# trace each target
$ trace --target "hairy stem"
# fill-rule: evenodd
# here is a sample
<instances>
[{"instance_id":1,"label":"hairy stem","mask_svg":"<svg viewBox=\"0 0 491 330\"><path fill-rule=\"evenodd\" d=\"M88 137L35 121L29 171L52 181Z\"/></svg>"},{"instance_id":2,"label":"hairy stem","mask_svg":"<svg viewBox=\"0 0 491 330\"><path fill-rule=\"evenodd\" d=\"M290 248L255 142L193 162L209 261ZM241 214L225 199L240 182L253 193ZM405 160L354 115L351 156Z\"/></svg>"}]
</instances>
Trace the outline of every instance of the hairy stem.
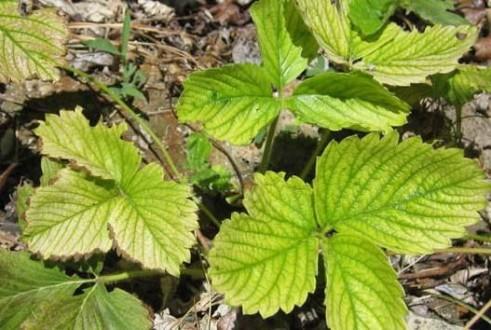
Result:
<instances>
[{"instance_id":1,"label":"hairy stem","mask_svg":"<svg viewBox=\"0 0 491 330\"><path fill-rule=\"evenodd\" d=\"M330 141L331 133L329 130L325 130L322 134L321 139L318 143L313 153L303 169L300 175L300 177L304 180L311 171L315 163L317 158L322 152L329 141Z\"/></svg>"},{"instance_id":2,"label":"hairy stem","mask_svg":"<svg viewBox=\"0 0 491 330\"><path fill-rule=\"evenodd\" d=\"M160 277L165 275L165 273L153 270L139 270L137 271L132 271L115 274L107 275L100 276L95 279L95 282L106 284L130 280L135 278L152 277Z\"/></svg>"},{"instance_id":3,"label":"hairy stem","mask_svg":"<svg viewBox=\"0 0 491 330\"><path fill-rule=\"evenodd\" d=\"M118 105L129 117L142 127L145 132L149 135L160 150L164 158L172 173L171 174L176 177L178 181L182 178L182 174L178 170L165 145L150 127L144 119L140 118L136 112L130 107L114 92L103 83L86 73L73 67L65 67L64 69L71 72L77 76L85 79L89 82L104 94L112 101Z\"/></svg>"},{"instance_id":4,"label":"hairy stem","mask_svg":"<svg viewBox=\"0 0 491 330\"><path fill-rule=\"evenodd\" d=\"M258 170L260 173L264 173L267 170L271 160L272 153L273 147L273 143L276 131L276 127L278 123L279 119L278 115L270 125L268 130L268 134L266 142L262 159Z\"/></svg>"}]
</instances>

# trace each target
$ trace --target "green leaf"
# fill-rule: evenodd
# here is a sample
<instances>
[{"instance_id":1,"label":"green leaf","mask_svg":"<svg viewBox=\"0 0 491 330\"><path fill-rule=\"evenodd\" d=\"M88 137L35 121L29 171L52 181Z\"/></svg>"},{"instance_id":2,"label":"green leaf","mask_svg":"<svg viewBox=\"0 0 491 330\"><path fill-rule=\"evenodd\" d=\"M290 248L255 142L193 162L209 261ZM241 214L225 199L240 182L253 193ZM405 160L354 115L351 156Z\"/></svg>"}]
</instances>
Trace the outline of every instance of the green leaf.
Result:
<instances>
[{"instance_id":1,"label":"green leaf","mask_svg":"<svg viewBox=\"0 0 491 330\"><path fill-rule=\"evenodd\" d=\"M208 133L217 139L226 140L235 144L248 144L260 130L268 124L280 113L281 103L272 97L271 83L268 76L264 70L257 66L248 64L246 65L231 65L216 69L211 69L191 74L184 84L184 91L180 99L177 109L179 120L185 122L201 121Z\"/></svg>"},{"instance_id":2,"label":"green leaf","mask_svg":"<svg viewBox=\"0 0 491 330\"><path fill-rule=\"evenodd\" d=\"M349 12L349 17L353 25L359 29L363 35L371 35L377 32L386 22L396 9L398 4L398 0L348 0L349 6L348 10Z\"/></svg>"},{"instance_id":3,"label":"green leaf","mask_svg":"<svg viewBox=\"0 0 491 330\"><path fill-rule=\"evenodd\" d=\"M467 102L471 101L474 95L483 92L491 92L491 68L487 67L480 67L468 65L464 66L460 66L456 72L448 76L444 76L440 79L436 78L434 81L436 85L440 84L445 85L446 88L444 97L450 101L453 104L461 106Z\"/></svg>"},{"instance_id":4,"label":"green leaf","mask_svg":"<svg viewBox=\"0 0 491 330\"><path fill-rule=\"evenodd\" d=\"M263 60L264 69L268 75L270 80L277 88L281 89L287 84L293 80L308 67L308 59L302 57L302 48L295 45L287 28L287 16L292 15L285 10L295 10L295 7L288 4L294 2L291 0L261 0L253 5L250 11L256 27Z\"/></svg>"},{"instance_id":5,"label":"green leaf","mask_svg":"<svg viewBox=\"0 0 491 330\"><path fill-rule=\"evenodd\" d=\"M42 153L50 157L74 160L78 165L87 169L92 175L124 184L136 173L141 163L141 158L137 150L130 142L126 142L121 139L120 135L128 129L125 123L108 128L101 123L92 128L83 115L82 109L78 108L74 111L62 111L59 116L50 114L46 118L34 132L43 139Z\"/></svg>"},{"instance_id":6,"label":"green leaf","mask_svg":"<svg viewBox=\"0 0 491 330\"><path fill-rule=\"evenodd\" d=\"M77 276L68 276L55 268L47 268L41 263L30 259L28 254L23 252L15 253L0 250L0 328L5 329L88 329L101 330L110 328L125 329L149 329L151 324L148 312L139 300L120 289L116 289L109 293L103 284L97 284L76 295L76 290L83 284L94 280L85 280Z\"/></svg>"},{"instance_id":7,"label":"green leaf","mask_svg":"<svg viewBox=\"0 0 491 330\"><path fill-rule=\"evenodd\" d=\"M108 251L114 244L123 255L141 263L145 268L165 270L174 275L178 275L180 264L190 258L189 248L194 244L193 230L197 227L196 206L190 199L190 187L163 180L163 169L154 163L139 169L141 158L134 146L120 139L124 126L106 127L101 124L91 127L80 111L70 112L63 111L60 115L47 117L46 123L37 130L43 140L43 152L49 156L71 159L77 168L84 167L99 177L92 177L86 174L67 169L61 171L59 177L53 185L39 188L31 200L31 206L27 213L28 226L25 232L31 250L39 253L45 257L68 257L76 255L86 255L95 251Z\"/></svg>"},{"instance_id":8,"label":"green leaf","mask_svg":"<svg viewBox=\"0 0 491 330\"><path fill-rule=\"evenodd\" d=\"M469 25L469 22L463 17L450 11L455 10L455 1L451 0L434 0L430 1L426 0L404 0L401 5L406 9L415 13L425 20L435 24L459 26L457 25Z\"/></svg>"},{"instance_id":9,"label":"green leaf","mask_svg":"<svg viewBox=\"0 0 491 330\"><path fill-rule=\"evenodd\" d=\"M129 40L131 32L131 13L129 9L126 9L124 18L122 31L121 36L121 53L123 64L127 63L128 54L128 50Z\"/></svg>"},{"instance_id":10,"label":"green leaf","mask_svg":"<svg viewBox=\"0 0 491 330\"><path fill-rule=\"evenodd\" d=\"M312 34L309 29L305 24L296 4L296 0L286 0L285 9L285 18L287 29L294 44L302 48L302 56L307 59L311 60L318 54L319 47L315 38Z\"/></svg>"},{"instance_id":11,"label":"green leaf","mask_svg":"<svg viewBox=\"0 0 491 330\"><path fill-rule=\"evenodd\" d=\"M314 193L316 212L319 225L327 230L333 228L338 232L360 237L394 251L405 253L427 253L439 248L444 248L450 245L450 239L460 237L465 234L465 227L478 221L480 217L478 213L486 204L486 195L490 187L484 180L483 173L474 161L463 157L463 151L456 149L442 149L434 150L431 145L422 143L420 138L410 138L398 144L398 134L391 134L381 139L374 133L362 139L352 137L344 140L340 143L333 142L326 149L317 164L317 175L314 181Z\"/></svg>"},{"instance_id":12,"label":"green leaf","mask_svg":"<svg viewBox=\"0 0 491 330\"><path fill-rule=\"evenodd\" d=\"M26 79L35 78L50 80L58 78L58 71L55 67L64 65L64 56L65 52L64 43L68 35L68 31L63 18L57 15L55 9L45 9L37 10L28 16L20 16L18 9L18 1L12 0L5 0L0 2L0 82L21 82Z\"/></svg>"},{"instance_id":13,"label":"green leaf","mask_svg":"<svg viewBox=\"0 0 491 330\"><path fill-rule=\"evenodd\" d=\"M399 126L404 124L409 111L409 105L401 101L369 76L358 72L347 73L326 72L304 81L295 91L294 95L288 103L290 109L304 122L318 125L335 131L345 128L352 128L367 131L390 131L392 126Z\"/></svg>"},{"instance_id":14,"label":"green leaf","mask_svg":"<svg viewBox=\"0 0 491 330\"><path fill-rule=\"evenodd\" d=\"M477 34L476 28L469 26L441 26L437 25L426 29L423 33L417 31L405 32L401 29L396 35L393 27L389 28L388 35L382 34L381 38L370 45L359 46L353 46L354 49L363 48L363 53L354 54L361 60L354 64L354 68L368 72L380 82L385 84L401 86L406 86L412 83L420 83L425 82L426 77L438 73L447 73L452 71L457 67L459 58L472 46L475 41ZM371 51L368 54L367 48ZM387 36L391 36L390 40Z\"/></svg>"},{"instance_id":15,"label":"green leaf","mask_svg":"<svg viewBox=\"0 0 491 330\"><path fill-rule=\"evenodd\" d=\"M90 48L91 48L108 53L115 55L120 55L120 52L117 47L112 44L108 39L100 38L95 38L95 39L83 41L83 44Z\"/></svg>"},{"instance_id":16,"label":"green leaf","mask_svg":"<svg viewBox=\"0 0 491 330\"><path fill-rule=\"evenodd\" d=\"M346 2L342 1L335 2L323 0L298 0L297 4L307 25L312 31L320 46L326 51L328 55L333 61L343 63L347 62L350 57L350 46L352 35L350 24L347 14Z\"/></svg>"},{"instance_id":17,"label":"green leaf","mask_svg":"<svg viewBox=\"0 0 491 330\"><path fill-rule=\"evenodd\" d=\"M335 330L354 329L352 330L388 329L393 330L406 329L404 318L407 311L403 299L403 291L395 273L381 249L358 237L340 234L336 234L334 237L324 240L322 246L324 254L327 287L326 294L327 321L330 329Z\"/></svg>"},{"instance_id":18,"label":"green leaf","mask_svg":"<svg viewBox=\"0 0 491 330\"><path fill-rule=\"evenodd\" d=\"M57 301L49 301L45 302L39 306L39 312L22 325L28 330L42 330L47 328L63 330L68 329L83 330L87 329L102 330L108 329L135 330L139 330L150 329L152 325L148 311L137 298L126 292L120 289L115 289L109 293L103 284L96 284L85 290L84 294L70 297L60 297L61 299Z\"/></svg>"},{"instance_id":19,"label":"green leaf","mask_svg":"<svg viewBox=\"0 0 491 330\"><path fill-rule=\"evenodd\" d=\"M269 172L264 175L256 175L256 185L252 192L246 193L244 204L249 213L232 214L232 219L223 224L208 258L211 265L210 275L214 286L219 292L225 293L225 298L230 304L243 306L244 312L248 314L258 312L264 317L272 316L279 308L288 313L296 305L301 305L306 299L308 293L315 289L315 276L317 272L317 258L319 239L314 235L316 226L312 204L312 189L300 179L294 177L285 182L284 175Z\"/></svg>"}]
</instances>

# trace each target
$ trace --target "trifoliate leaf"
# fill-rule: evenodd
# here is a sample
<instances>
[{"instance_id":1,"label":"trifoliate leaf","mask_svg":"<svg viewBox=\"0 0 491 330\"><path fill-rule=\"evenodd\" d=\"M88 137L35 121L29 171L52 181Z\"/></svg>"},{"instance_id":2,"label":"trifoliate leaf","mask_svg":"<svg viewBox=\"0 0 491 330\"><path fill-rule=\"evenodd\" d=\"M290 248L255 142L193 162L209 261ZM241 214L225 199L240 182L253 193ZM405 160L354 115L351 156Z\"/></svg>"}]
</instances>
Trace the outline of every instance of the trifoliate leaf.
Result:
<instances>
[{"instance_id":1,"label":"trifoliate leaf","mask_svg":"<svg viewBox=\"0 0 491 330\"><path fill-rule=\"evenodd\" d=\"M120 289L116 289L109 293L102 284L96 284L75 295L76 291L83 284L95 281L81 278L77 276L68 276L56 268L46 268L42 263L30 259L28 254L23 252L15 253L0 250L0 328L5 329L78 329L92 329L99 330L111 328L124 329L149 329L151 324L148 312L139 300Z\"/></svg>"},{"instance_id":2,"label":"trifoliate leaf","mask_svg":"<svg viewBox=\"0 0 491 330\"><path fill-rule=\"evenodd\" d=\"M483 92L491 92L491 68L486 68L468 65L469 66L460 66L456 72L450 75L443 76L441 80L435 77L435 83L445 86L445 90L443 96L444 97L453 104L460 106L472 99L474 95Z\"/></svg>"},{"instance_id":3,"label":"trifoliate leaf","mask_svg":"<svg viewBox=\"0 0 491 330\"><path fill-rule=\"evenodd\" d=\"M63 45L68 35L68 31L63 18L57 15L55 9L43 9L34 11L30 16L20 16L18 9L18 0L2 0L0 4L0 82L21 82L26 79L35 78L50 80L59 78L56 66L63 65L65 49Z\"/></svg>"},{"instance_id":4,"label":"trifoliate leaf","mask_svg":"<svg viewBox=\"0 0 491 330\"><path fill-rule=\"evenodd\" d=\"M211 69L191 74L184 84L184 90L177 108L177 113L180 120L186 122L198 121L202 123L209 134L220 140L226 140L235 144L247 144L254 138L256 134L279 114L281 107L281 103L272 97L272 87L267 73L260 67L248 64L224 66L218 69Z\"/></svg>"},{"instance_id":5,"label":"trifoliate leaf","mask_svg":"<svg viewBox=\"0 0 491 330\"><path fill-rule=\"evenodd\" d=\"M391 85L406 86L412 83L424 82L427 76L439 73L447 73L454 70L458 64L458 59L474 44L477 34L476 28L469 26L434 26L428 28L422 33L416 31L406 32L401 29L388 43L385 37L379 41L375 41L370 54L366 54L360 61L354 64L354 68L368 72L376 78L379 82ZM354 54L354 58L360 58L362 54ZM391 36L394 29L390 28ZM356 49L357 45L352 47ZM365 44L365 52L367 47Z\"/></svg>"},{"instance_id":6,"label":"trifoliate leaf","mask_svg":"<svg viewBox=\"0 0 491 330\"><path fill-rule=\"evenodd\" d=\"M353 25L359 29L363 35L367 36L375 33L385 24L388 19L394 12L399 2L395 0L349 0L348 10L350 19Z\"/></svg>"},{"instance_id":7,"label":"trifoliate leaf","mask_svg":"<svg viewBox=\"0 0 491 330\"><path fill-rule=\"evenodd\" d=\"M340 234L335 234L333 238L326 239L322 242L326 273L326 298L327 320L329 328L333 330L357 330L384 329L391 330L406 329L404 318L407 311L403 300L403 291L395 273L381 249L358 237Z\"/></svg>"},{"instance_id":8,"label":"trifoliate leaf","mask_svg":"<svg viewBox=\"0 0 491 330\"><path fill-rule=\"evenodd\" d=\"M350 57L350 42L352 35L350 24L347 14L346 2L342 1L335 2L323 0L296 0L305 22L311 29L320 46L325 50L330 58L336 62L345 63Z\"/></svg>"},{"instance_id":9,"label":"trifoliate leaf","mask_svg":"<svg viewBox=\"0 0 491 330\"><path fill-rule=\"evenodd\" d=\"M116 125L110 128L101 123L92 128L83 115L82 109L78 108L74 111L62 111L59 116L50 114L46 118L34 132L42 138L42 154L55 158L69 159L75 161L77 165L86 168L92 175L123 184L131 179L140 166L141 158L137 150L130 142L126 142L121 139L121 134L127 130L127 124Z\"/></svg>"},{"instance_id":10,"label":"trifoliate leaf","mask_svg":"<svg viewBox=\"0 0 491 330\"><path fill-rule=\"evenodd\" d=\"M31 201L31 206L27 214L28 227L25 233L31 250L38 252L45 257L68 257L76 255L84 255L97 251L107 251L112 245L116 245L121 253L139 262L146 268L165 270L174 275L178 275L180 263L189 260L189 249L195 241L191 232L196 228L196 205L190 200L191 192L189 187L163 180L163 169L155 164L150 164L139 170L138 166L141 162L141 158L134 146L120 138L124 126L108 128L101 124L90 128L88 121L78 112L62 112L59 117L53 116L47 118L47 122L37 130L43 139L43 152L51 157L65 158L73 161L76 168L83 166L98 177L92 177L84 173L66 169L59 172L59 177L53 185L39 188ZM61 132L60 137L55 134L59 128Z\"/></svg>"},{"instance_id":11,"label":"trifoliate leaf","mask_svg":"<svg viewBox=\"0 0 491 330\"><path fill-rule=\"evenodd\" d=\"M479 220L478 211L486 206L485 196L490 187L484 180L483 173L474 161L463 157L462 151L457 149L442 149L434 150L431 145L422 143L420 138L410 138L398 144L398 134L391 134L381 139L374 133L362 139L352 137L344 140L340 143L333 142L326 149L317 164L317 175L314 181L315 206L319 224L326 229L334 228L338 232L358 236L394 251L405 253L424 253L449 246L450 239L462 236L465 232L465 227Z\"/></svg>"},{"instance_id":12,"label":"trifoliate leaf","mask_svg":"<svg viewBox=\"0 0 491 330\"><path fill-rule=\"evenodd\" d=\"M249 213L233 214L232 219L223 224L211 250L209 259L211 266L210 274L214 287L220 292L225 293L226 300L233 305L242 305L246 313L260 312L263 317L272 316L279 308L288 313L296 305L301 305L305 300L308 293L315 289L315 277L317 270L317 259L319 240L314 234L316 226L313 210L311 188L300 179L294 177L285 182L284 175L269 172L264 175L256 175L256 186L251 193L246 193L244 204Z\"/></svg>"},{"instance_id":13,"label":"trifoliate leaf","mask_svg":"<svg viewBox=\"0 0 491 330\"><path fill-rule=\"evenodd\" d=\"M430 1L426 0L405 0L400 4L406 9L415 13L423 19L435 24L448 25L452 25L456 26L470 24L467 20L461 16L450 11L455 10L455 1L451 0L434 0Z\"/></svg>"},{"instance_id":14,"label":"trifoliate leaf","mask_svg":"<svg viewBox=\"0 0 491 330\"><path fill-rule=\"evenodd\" d=\"M270 80L276 87L280 89L293 80L308 67L308 59L302 57L302 48L295 45L288 30L286 21L287 15L286 10L295 10L295 7L287 4L293 0L261 0L253 5L250 12L256 26L263 62L264 71L268 74Z\"/></svg>"},{"instance_id":15,"label":"trifoliate leaf","mask_svg":"<svg viewBox=\"0 0 491 330\"><path fill-rule=\"evenodd\" d=\"M408 105L398 99L370 76L358 72L350 73L326 72L304 81L296 90L293 96L288 103L290 109L304 122L318 125L335 131L344 128L352 128L367 131L390 131L392 126L400 126L406 122L406 117L410 109Z\"/></svg>"}]
</instances>

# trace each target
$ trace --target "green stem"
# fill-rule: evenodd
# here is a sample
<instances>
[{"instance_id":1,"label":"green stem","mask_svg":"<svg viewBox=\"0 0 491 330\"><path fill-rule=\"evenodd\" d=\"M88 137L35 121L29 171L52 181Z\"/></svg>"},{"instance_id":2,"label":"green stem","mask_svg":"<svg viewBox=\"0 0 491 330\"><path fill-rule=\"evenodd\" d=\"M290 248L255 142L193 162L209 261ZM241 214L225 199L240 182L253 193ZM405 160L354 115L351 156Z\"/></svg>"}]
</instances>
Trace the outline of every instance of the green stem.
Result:
<instances>
[{"instance_id":1,"label":"green stem","mask_svg":"<svg viewBox=\"0 0 491 330\"><path fill-rule=\"evenodd\" d=\"M262 159L258 172L263 173L268 169L271 159L273 147L273 143L276 131L276 127L278 123L279 119L278 115L269 127L268 134L266 142Z\"/></svg>"},{"instance_id":2,"label":"green stem","mask_svg":"<svg viewBox=\"0 0 491 330\"><path fill-rule=\"evenodd\" d=\"M95 282L106 284L130 280L130 279L148 277L160 277L166 275L163 273L158 271L150 270L139 270L137 271L125 272L117 274L106 275L100 276L95 279Z\"/></svg>"},{"instance_id":3,"label":"green stem","mask_svg":"<svg viewBox=\"0 0 491 330\"><path fill-rule=\"evenodd\" d=\"M322 133L321 139L318 143L314 152L306 164L301 173L300 176L304 180L311 171L315 163L317 158L321 153L324 149L328 142L330 141L331 133L328 129Z\"/></svg>"},{"instance_id":4,"label":"green stem","mask_svg":"<svg viewBox=\"0 0 491 330\"><path fill-rule=\"evenodd\" d=\"M437 253L455 253L472 254L476 254L491 255L491 249L489 248L476 248L456 247L452 247L450 248L445 249L441 249L434 251Z\"/></svg>"},{"instance_id":5,"label":"green stem","mask_svg":"<svg viewBox=\"0 0 491 330\"><path fill-rule=\"evenodd\" d=\"M143 119L132 109L114 92L106 85L83 71L68 66L63 68L71 72L77 76L84 78L108 97L112 101L118 105L129 117L142 127L145 132L151 137L161 151L164 158L172 173L179 181L182 177L170 155L166 147L159 137L157 136L144 119Z\"/></svg>"},{"instance_id":6,"label":"green stem","mask_svg":"<svg viewBox=\"0 0 491 330\"><path fill-rule=\"evenodd\" d=\"M471 234L467 234L464 239L473 240L484 242L488 242L491 243L491 235L485 235Z\"/></svg>"},{"instance_id":7,"label":"green stem","mask_svg":"<svg viewBox=\"0 0 491 330\"><path fill-rule=\"evenodd\" d=\"M221 224L217 217L215 217L213 213L201 202L196 199L195 198L195 202L199 205L200 210L208 217L211 222L215 224L219 229L221 225Z\"/></svg>"}]
</instances>

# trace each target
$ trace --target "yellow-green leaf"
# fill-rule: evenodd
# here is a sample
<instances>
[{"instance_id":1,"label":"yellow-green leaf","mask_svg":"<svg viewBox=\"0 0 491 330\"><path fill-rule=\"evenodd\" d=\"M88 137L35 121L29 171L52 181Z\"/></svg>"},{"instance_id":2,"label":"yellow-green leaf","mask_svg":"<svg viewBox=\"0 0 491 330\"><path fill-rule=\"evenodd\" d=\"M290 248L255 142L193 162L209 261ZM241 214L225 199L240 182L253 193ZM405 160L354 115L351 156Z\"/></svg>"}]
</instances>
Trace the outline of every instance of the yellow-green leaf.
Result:
<instances>
[{"instance_id":1,"label":"yellow-green leaf","mask_svg":"<svg viewBox=\"0 0 491 330\"><path fill-rule=\"evenodd\" d=\"M191 74L184 84L184 91L180 99L177 109L178 118L184 122L201 122L209 134L220 140L226 140L235 144L247 144L258 134L261 129L267 125L279 114L282 104L273 97L271 82L267 73L261 67L250 64L230 65L215 69L211 69Z\"/></svg>"},{"instance_id":2,"label":"yellow-green leaf","mask_svg":"<svg viewBox=\"0 0 491 330\"><path fill-rule=\"evenodd\" d=\"M308 293L314 291L317 266L319 239L313 234L316 227L312 203L312 189L300 179L295 177L285 181L284 175L269 172L264 175L256 174L256 185L252 192L246 193L244 204L249 213L232 214L232 219L223 224L211 250L209 259L211 266L210 274L213 285L219 292L225 293L226 300L232 305L242 305L245 313L249 314L258 312L264 317L271 316L280 309L288 312L305 301Z\"/></svg>"},{"instance_id":3,"label":"yellow-green leaf","mask_svg":"<svg viewBox=\"0 0 491 330\"><path fill-rule=\"evenodd\" d=\"M68 34L68 30L63 18L57 15L56 10L52 9L40 9L27 16L21 16L18 9L18 1L12 0L2 0L0 4L0 82L21 82L26 79L35 78L49 80L58 79L58 71L56 67L64 64L65 49L64 44Z\"/></svg>"},{"instance_id":4,"label":"yellow-green leaf","mask_svg":"<svg viewBox=\"0 0 491 330\"><path fill-rule=\"evenodd\" d=\"M428 27L422 34L416 30L407 33L401 29L395 34L395 27L389 27L388 34L383 33L380 39L373 42L372 44L354 45L353 49L362 48L362 53L354 54L353 58L360 58L360 61L354 64L354 68L368 72L382 83L391 85L406 86L412 83L419 83L424 82L427 76L439 73L447 73L452 71L457 67L459 58L468 51L475 41L477 34L477 28L469 26L436 26Z\"/></svg>"},{"instance_id":5,"label":"yellow-green leaf","mask_svg":"<svg viewBox=\"0 0 491 330\"><path fill-rule=\"evenodd\" d=\"M360 72L346 73L338 73L329 71L306 80L298 86L288 104L290 109L304 122L317 125L335 131L345 128L350 128L365 131L391 131L393 126L400 126L404 124L409 111L409 105L401 101L371 77Z\"/></svg>"},{"instance_id":6,"label":"yellow-green leaf","mask_svg":"<svg viewBox=\"0 0 491 330\"><path fill-rule=\"evenodd\" d=\"M329 328L333 330L401 330L406 329L404 318L407 311L403 299L403 291L395 273L382 250L371 243L358 237L340 234L336 234L331 238L323 240L322 246L324 255L326 274L326 315Z\"/></svg>"},{"instance_id":7,"label":"yellow-green leaf","mask_svg":"<svg viewBox=\"0 0 491 330\"><path fill-rule=\"evenodd\" d=\"M316 213L320 226L326 229L332 228L341 233L357 236L394 251L405 253L430 253L435 249L449 247L451 238L459 238L465 234L465 227L475 223L480 219L478 212L486 206L486 195L490 189L490 185L484 181L483 173L474 160L464 158L462 150L454 149L433 149L431 145L422 143L421 138L411 138L398 143L399 136L394 133L380 139L377 134L371 134L364 138L352 137L345 139L341 143L333 142L328 146L318 161L314 189Z\"/></svg>"},{"instance_id":8,"label":"yellow-green leaf","mask_svg":"<svg viewBox=\"0 0 491 330\"><path fill-rule=\"evenodd\" d=\"M297 0L298 6L306 23L312 31L319 44L327 53L332 60L343 63L348 61L351 53L350 46L352 35L349 18L347 16L346 2L342 1L333 2L324 0Z\"/></svg>"}]
</instances>

